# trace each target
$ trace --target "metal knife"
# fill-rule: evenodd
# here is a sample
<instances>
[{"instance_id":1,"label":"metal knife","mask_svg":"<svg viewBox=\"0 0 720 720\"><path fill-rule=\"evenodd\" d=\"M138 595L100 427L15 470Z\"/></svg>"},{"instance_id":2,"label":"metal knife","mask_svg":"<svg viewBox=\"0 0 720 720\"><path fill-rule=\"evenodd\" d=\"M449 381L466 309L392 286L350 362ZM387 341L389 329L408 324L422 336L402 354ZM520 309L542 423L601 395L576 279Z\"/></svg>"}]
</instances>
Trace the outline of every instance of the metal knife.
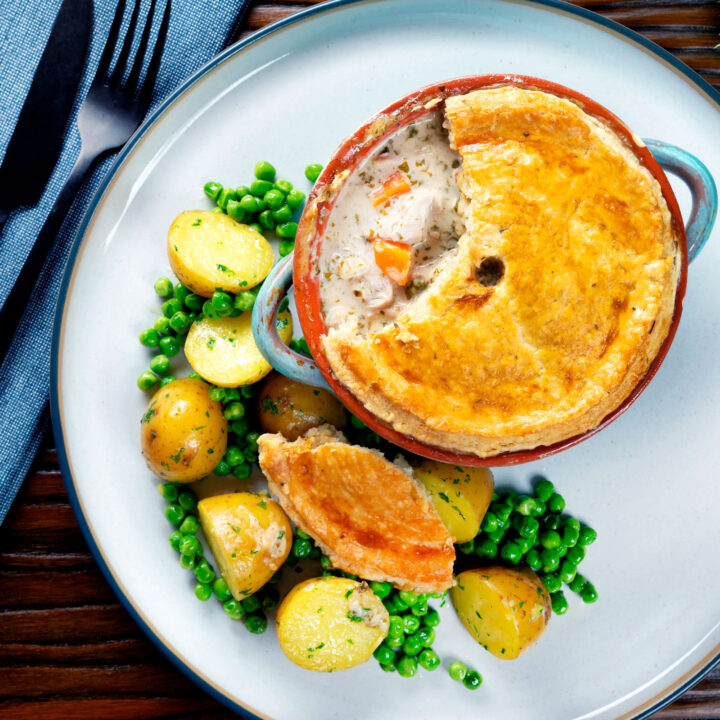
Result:
<instances>
[{"instance_id":1,"label":"metal knife","mask_svg":"<svg viewBox=\"0 0 720 720\"><path fill-rule=\"evenodd\" d=\"M10 212L19 207L35 205L40 198L60 155L75 99L82 79L92 31L93 15L92 0L64 0L60 8L0 168L0 231Z\"/></svg>"}]
</instances>

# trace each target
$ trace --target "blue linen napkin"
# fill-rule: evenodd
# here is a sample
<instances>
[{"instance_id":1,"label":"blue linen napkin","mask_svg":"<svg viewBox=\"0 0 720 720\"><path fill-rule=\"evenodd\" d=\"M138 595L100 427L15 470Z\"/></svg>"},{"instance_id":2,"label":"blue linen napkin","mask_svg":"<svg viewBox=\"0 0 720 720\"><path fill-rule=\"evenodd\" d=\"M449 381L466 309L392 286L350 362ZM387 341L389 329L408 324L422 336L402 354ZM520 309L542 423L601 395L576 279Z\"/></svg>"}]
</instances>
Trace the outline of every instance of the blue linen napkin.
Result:
<instances>
[{"instance_id":1,"label":"blue linen napkin","mask_svg":"<svg viewBox=\"0 0 720 720\"><path fill-rule=\"evenodd\" d=\"M47 406L49 389L51 336L55 305L67 256L82 215L112 160L110 157L87 179L66 220L32 300L19 326L17 335L0 371L0 524L4 518L34 459L48 422ZM60 4L62 0L44 0L38 3L25 0L3 0L0 4L0 162L3 157ZM241 5L241 0L172 0L172 14L165 48L153 97L153 107L194 71L219 51ZM8 220L0 237L0 304L4 303L28 253L79 152L80 141L74 114L62 155L41 200L35 208L15 211ZM86 94L95 72L114 14L117 0L94 0L94 27L87 68L74 113ZM149 0L143 0L141 14L143 19L149 6ZM128 6L125 16L125 25L129 22L130 10ZM159 11L155 19L155 28L159 23Z\"/></svg>"}]
</instances>

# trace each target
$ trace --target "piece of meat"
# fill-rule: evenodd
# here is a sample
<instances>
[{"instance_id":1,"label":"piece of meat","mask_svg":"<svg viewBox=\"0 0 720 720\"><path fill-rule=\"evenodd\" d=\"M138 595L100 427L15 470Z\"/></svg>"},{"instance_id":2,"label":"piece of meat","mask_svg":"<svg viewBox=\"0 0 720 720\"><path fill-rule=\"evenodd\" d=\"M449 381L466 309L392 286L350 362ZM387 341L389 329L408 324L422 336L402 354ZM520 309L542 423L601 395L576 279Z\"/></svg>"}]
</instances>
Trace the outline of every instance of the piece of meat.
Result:
<instances>
[{"instance_id":1,"label":"piece of meat","mask_svg":"<svg viewBox=\"0 0 720 720\"><path fill-rule=\"evenodd\" d=\"M429 499L412 477L375 451L347 444L343 436L327 426L308 432L307 436L290 443L278 434L264 434L258 439L260 465L268 480L269 487L293 522L313 538L336 567L367 580L388 581L400 588L417 592L440 592L452 586L455 554L452 539Z\"/></svg>"}]
</instances>

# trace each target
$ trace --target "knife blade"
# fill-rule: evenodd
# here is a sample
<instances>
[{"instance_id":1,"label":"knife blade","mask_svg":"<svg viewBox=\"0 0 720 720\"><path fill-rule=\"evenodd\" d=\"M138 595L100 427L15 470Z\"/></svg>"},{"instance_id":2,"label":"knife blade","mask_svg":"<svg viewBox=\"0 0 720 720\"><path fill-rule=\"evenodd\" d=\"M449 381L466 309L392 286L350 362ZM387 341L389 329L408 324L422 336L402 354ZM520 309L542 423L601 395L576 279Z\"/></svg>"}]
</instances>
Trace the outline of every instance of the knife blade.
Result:
<instances>
[{"instance_id":1,"label":"knife blade","mask_svg":"<svg viewBox=\"0 0 720 720\"><path fill-rule=\"evenodd\" d=\"M72 110L82 77L92 32L93 12L92 0L63 0L39 63L0 168L0 228L11 211L21 206L32 206L38 202L60 155Z\"/></svg>"}]
</instances>

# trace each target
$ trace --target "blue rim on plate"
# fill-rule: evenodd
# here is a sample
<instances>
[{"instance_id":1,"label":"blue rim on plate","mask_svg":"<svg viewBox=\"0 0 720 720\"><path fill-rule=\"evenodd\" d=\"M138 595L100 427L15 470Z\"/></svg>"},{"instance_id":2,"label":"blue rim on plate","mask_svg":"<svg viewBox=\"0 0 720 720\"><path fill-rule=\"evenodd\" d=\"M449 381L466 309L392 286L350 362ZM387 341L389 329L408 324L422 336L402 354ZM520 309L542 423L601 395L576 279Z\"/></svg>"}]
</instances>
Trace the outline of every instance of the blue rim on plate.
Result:
<instances>
[{"instance_id":1,"label":"blue rim on plate","mask_svg":"<svg viewBox=\"0 0 720 720\"><path fill-rule=\"evenodd\" d=\"M92 199L82 219L72 246L62 280L54 322L51 349L51 383L50 394L51 416L59 463L71 506L86 541L105 578L128 613L152 642L170 662L206 692L232 710L251 720L260 720L259 717L214 687L194 671L162 641L136 610L130 599L121 589L95 540L81 507L67 457L61 421L58 390L59 384L58 369L59 347L65 303L71 278L80 246L91 219L102 197L121 166L136 145L162 115L190 88L219 64L267 36L315 15L331 11L346 5L354 5L374 1L370 0L330 0L272 23L223 51L198 70L183 83L151 113L117 156ZM525 3L552 8L606 28L627 38L674 67L720 108L720 93L694 71L658 45L620 24L586 9L558 0L521 0ZM626 720L644 720L672 702L695 684L720 663L720 651L699 670L674 690L651 706L634 715L624 715Z\"/></svg>"}]
</instances>

